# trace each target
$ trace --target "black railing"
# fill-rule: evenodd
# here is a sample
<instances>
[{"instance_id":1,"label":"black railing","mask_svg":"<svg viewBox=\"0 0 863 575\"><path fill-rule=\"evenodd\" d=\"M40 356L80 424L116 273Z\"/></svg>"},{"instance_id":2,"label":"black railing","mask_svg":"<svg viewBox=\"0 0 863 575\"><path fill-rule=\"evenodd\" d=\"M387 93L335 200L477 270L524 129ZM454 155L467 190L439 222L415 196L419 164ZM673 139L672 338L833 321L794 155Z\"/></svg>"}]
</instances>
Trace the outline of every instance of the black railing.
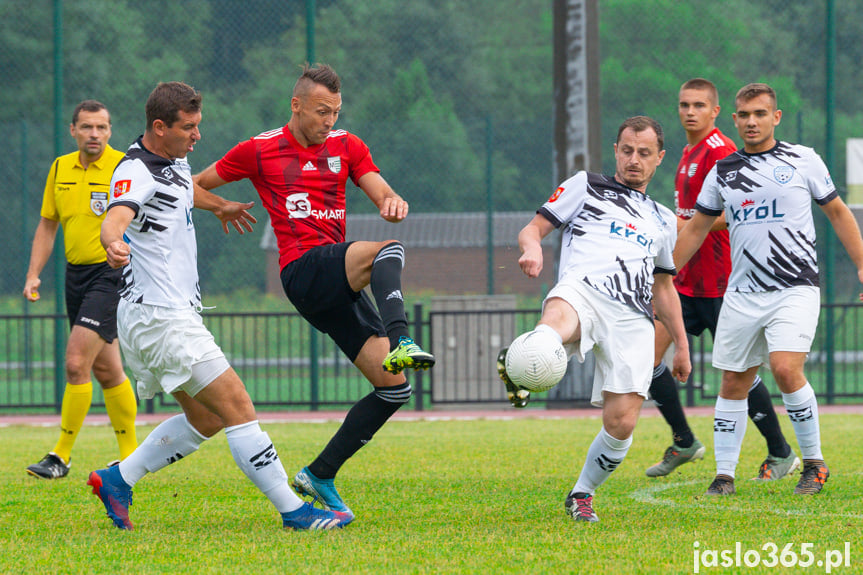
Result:
<instances>
[{"instance_id":1,"label":"black railing","mask_svg":"<svg viewBox=\"0 0 863 575\"><path fill-rule=\"evenodd\" d=\"M244 382L259 410L310 410L347 408L371 390L367 381L327 337L313 329L296 313L205 313L204 320ZM428 350L437 356L437 365L430 371L407 374L415 392L408 409L424 410L431 407L464 404L508 405L495 367L497 352L517 335L532 328L539 317L539 310L428 311L427 315L419 304L411 312L412 334ZM68 325L56 315L0 315L0 413L59 411L63 391L57 387L56 327ZM820 324L805 371L818 396L827 403L863 401L863 304L838 304L823 307L819 324L825 323L825 313L833 313L833 355L829 359L823 351L828 335ZM682 389L686 405L705 405L713 402L719 390L720 373L711 367L711 338L707 335L693 340L693 376ZM592 367L571 361L566 379L548 394L534 394L533 404L550 408L588 403L592 381ZM143 411L160 411L177 409L172 399L161 395L141 406ZM776 397L779 393L767 369L762 369L762 376ZM94 407L104 405L99 385L94 385Z\"/></svg>"}]
</instances>

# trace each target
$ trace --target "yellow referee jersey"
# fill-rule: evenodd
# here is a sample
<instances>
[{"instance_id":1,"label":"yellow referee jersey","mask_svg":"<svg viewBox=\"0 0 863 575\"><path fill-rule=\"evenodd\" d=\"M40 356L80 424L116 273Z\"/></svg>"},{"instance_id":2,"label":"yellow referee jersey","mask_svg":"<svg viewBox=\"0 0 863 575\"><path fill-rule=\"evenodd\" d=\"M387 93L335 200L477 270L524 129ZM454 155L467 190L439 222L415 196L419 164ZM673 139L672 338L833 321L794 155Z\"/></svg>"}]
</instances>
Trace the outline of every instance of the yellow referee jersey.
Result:
<instances>
[{"instance_id":1,"label":"yellow referee jersey","mask_svg":"<svg viewBox=\"0 0 863 575\"><path fill-rule=\"evenodd\" d=\"M69 263L79 265L106 262L106 253L100 242L100 228L107 208L110 182L114 169L125 154L106 145L105 151L97 161L91 162L86 171L80 162L78 151L56 158L48 175L43 197L41 216L54 221L59 221L63 229L66 259Z\"/></svg>"}]
</instances>

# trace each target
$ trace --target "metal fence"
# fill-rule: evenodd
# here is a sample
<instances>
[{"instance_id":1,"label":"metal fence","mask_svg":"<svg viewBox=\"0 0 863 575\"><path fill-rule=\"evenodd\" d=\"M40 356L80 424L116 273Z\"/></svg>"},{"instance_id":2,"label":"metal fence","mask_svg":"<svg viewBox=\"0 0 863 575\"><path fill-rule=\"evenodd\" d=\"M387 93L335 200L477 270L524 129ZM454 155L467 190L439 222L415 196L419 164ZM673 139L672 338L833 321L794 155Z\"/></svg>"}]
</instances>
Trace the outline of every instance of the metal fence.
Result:
<instances>
[{"instance_id":1,"label":"metal fence","mask_svg":"<svg viewBox=\"0 0 863 575\"><path fill-rule=\"evenodd\" d=\"M310 410L346 408L370 391L369 384L328 338L315 330L296 313L206 313L205 321L245 384L256 406L262 410ZM408 409L423 410L461 405L506 407L505 391L497 376L495 362L498 351L520 333L532 329L539 317L539 310L510 309L433 311L426 313L419 303L412 309L412 332L439 360L431 371L407 374L415 392ZM56 384L54 354L57 325L66 330L65 318L51 315L33 316L0 316L0 412L59 412L63 389ZM863 400L863 304L823 306L816 340L806 366L807 375L820 400L829 403ZM712 403L719 390L720 373L710 366L711 340L706 336L695 339L693 346L693 377L681 390L687 406ZM549 408L589 404L592 374L573 360L565 380L548 394L534 394L533 405ZM835 314L835 350L831 360L823 351L825 324L829 313ZM161 395L141 407L146 412L177 409L172 399ZM779 393L767 369L762 375L776 397ZM99 385L94 385L94 407L103 407Z\"/></svg>"}]
</instances>

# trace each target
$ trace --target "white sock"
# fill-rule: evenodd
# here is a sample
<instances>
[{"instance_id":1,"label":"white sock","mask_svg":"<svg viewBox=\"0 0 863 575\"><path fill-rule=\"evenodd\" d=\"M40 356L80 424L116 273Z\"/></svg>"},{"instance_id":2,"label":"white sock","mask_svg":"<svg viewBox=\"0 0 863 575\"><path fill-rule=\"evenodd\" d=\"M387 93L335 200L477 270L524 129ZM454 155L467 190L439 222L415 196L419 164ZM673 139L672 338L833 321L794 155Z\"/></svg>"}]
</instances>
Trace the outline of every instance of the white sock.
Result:
<instances>
[{"instance_id":1,"label":"white sock","mask_svg":"<svg viewBox=\"0 0 863 575\"><path fill-rule=\"evenodd\" d=\"M289 487L286 473L275 449L267 434L261 430L257 420L247 423L226 428L225 432L229 447L236 463L247 477L266 495L280 513L293 511L301 507L303 502Z\"/></svg>"},{"instance_id":2,"label":"white sock","mask_svg":"<svg viewBox=\"0 0 863 575\"><path fill-rule=\"evenodd\" d=\"M593 441L588 451L585 463L577 481L570 493L587 493L592 495L595 491L610 475L624 459L632 442L632 436L622 440L613 437L603 427Z\"/></svg>"},{"instance_id":3,"label":"white sock","mask_svg":"<svg viewBox=\"0 0 863 575\"><path fill-rule=\"evenodd\" d=\"M188 421L184 413L170 418L159 424L131 454L119 464L119 470L125 482L131 487L145 475L159 470L195 452L207 438L198 432Z\"/></svg>"},{"instance_id":4,"label":"white sock","mask_svg":"<svg viewBox=\"0 0 863 575\"><path fill-rule=\"evenodd\" d=\"M533 331L538 332L543 332L548 334L555 338L557 341L562 343L562 336L551 327L545 324L538 324Z\"/></svg>"},{"instance_id":5,"label":"white sock","mask_svg":"<svg viewBox=\"0 0 863 575\"><path fill-rule=\"evenodd\" d=\"M823 460L820 438L820 428L817 401L814 391L808 381L802 388L790 394L782 394L782 398L793 427L801 452L802 459Z\"/></svg>"},{"instance_id":6,"label":"white sock","mask_svg":"<svg viewBox=\"0 0 863 575\"><path fill-rule=\"evenodd\" d=\"M714 447L717 475L722 474L734 478L741 448L747 425L748 399L734 400L717 397L715 409L714 426Z\"/></svg>"}]
</instances>

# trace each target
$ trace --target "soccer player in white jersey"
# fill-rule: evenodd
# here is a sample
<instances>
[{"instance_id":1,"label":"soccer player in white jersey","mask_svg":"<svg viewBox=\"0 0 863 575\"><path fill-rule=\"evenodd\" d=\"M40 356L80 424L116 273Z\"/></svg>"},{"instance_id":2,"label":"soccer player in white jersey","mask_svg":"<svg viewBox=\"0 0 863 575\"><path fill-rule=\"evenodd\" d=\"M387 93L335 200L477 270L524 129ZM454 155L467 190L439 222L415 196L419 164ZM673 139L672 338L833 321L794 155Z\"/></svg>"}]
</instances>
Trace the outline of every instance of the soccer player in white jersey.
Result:
<instances>
[{"instance_id":1,"label":"soccer player in white jersey","mask_svg":"<svg viewBox=\"0 0 863 575\"><path fill-rule=\"evenodd\" d=\"M761 365L767 362L779 388L805 463L794 494L818 494L830 474L822 456L817 400L802 370L816 330L820 307L819 281L811 203L814 199L826 215L858 271L858 278L863 283L863 240L853 214L838 195L824 163L811 148L776 140L774 133L783 113L777 107L775 91L767 84L755 83L742 87L736 94L734 120L745 147L716 163L706 179L696 205L696 213L680 234L673 257L677 266L683 266L701 244L715 218L724 211L730 234L732 270L719 318L713 352L713 365L723 371L720 391L715 407L714 440L717 474L706 493L712 495L735 494L734 477L747 421L747 392Z\"/></svg>"},{"instance_id":2,"label":"soccer player in white jersey","mask_svg":"<svg viewBox=\"0 0 863 575\"><path fill-rule=\"evenodd\" d=\"M113 174L108 211L100 232L110 267L123 267L118 316L120 346L138 381L139 396L146 399L161 391L172 394L184 411L157 426L146 440L117 466L91 472L88 482L118 529L133 529L128 513L134 484L148 473L157 471L195 452L203 442L224 427L228 444L237 465L281 513L283 527L297 529L327 529L346 525L353 518L343 513L318 509L300 499L289 486L284 468L268 435L259 426L256 413L244 386L200 318L201 302L198 284L196 243L192 207L212 210L222 221L225 232L230 221L240 233L256 220L245 211L253 204L229 202L209 192L195 189L186 157L200 138L201 95L188 85L178 82L159 83L146 103L147 131L133 143Z\"/></svg>"},{"instance_id":3,"label":"soccer player in white jersey","mask_svg":"<svg viewBox=\"0 0 863 575\"><path fill-rule=\"evenodd\" d=\"M557 283L544 300L541 318L535 329L552 335L583 363L585 354L592 349L597 360L591 402L602 407L602 427L589 449L580 476L564 501L567 514L577 521L598 522L592 503L594 492L622 462L632 442L632 434L653 375L654 313L667 329L675 344L672 372L677 379L686 380L691 369L679 298L673 284L674 269L672 252L676 236L676 215L646 195L646 189L664 155L662 129L656 121L641 115L622 122L614 148L617 169L613 178L583 171L563 182L519 234L520 267L528 277L537 278L543 267L541 240L557 227L563 229L562 248ZM501 351L498 370L515 405L524 392L515 387L505 372L506 350Z\"/></svg>"}]
</instances>

